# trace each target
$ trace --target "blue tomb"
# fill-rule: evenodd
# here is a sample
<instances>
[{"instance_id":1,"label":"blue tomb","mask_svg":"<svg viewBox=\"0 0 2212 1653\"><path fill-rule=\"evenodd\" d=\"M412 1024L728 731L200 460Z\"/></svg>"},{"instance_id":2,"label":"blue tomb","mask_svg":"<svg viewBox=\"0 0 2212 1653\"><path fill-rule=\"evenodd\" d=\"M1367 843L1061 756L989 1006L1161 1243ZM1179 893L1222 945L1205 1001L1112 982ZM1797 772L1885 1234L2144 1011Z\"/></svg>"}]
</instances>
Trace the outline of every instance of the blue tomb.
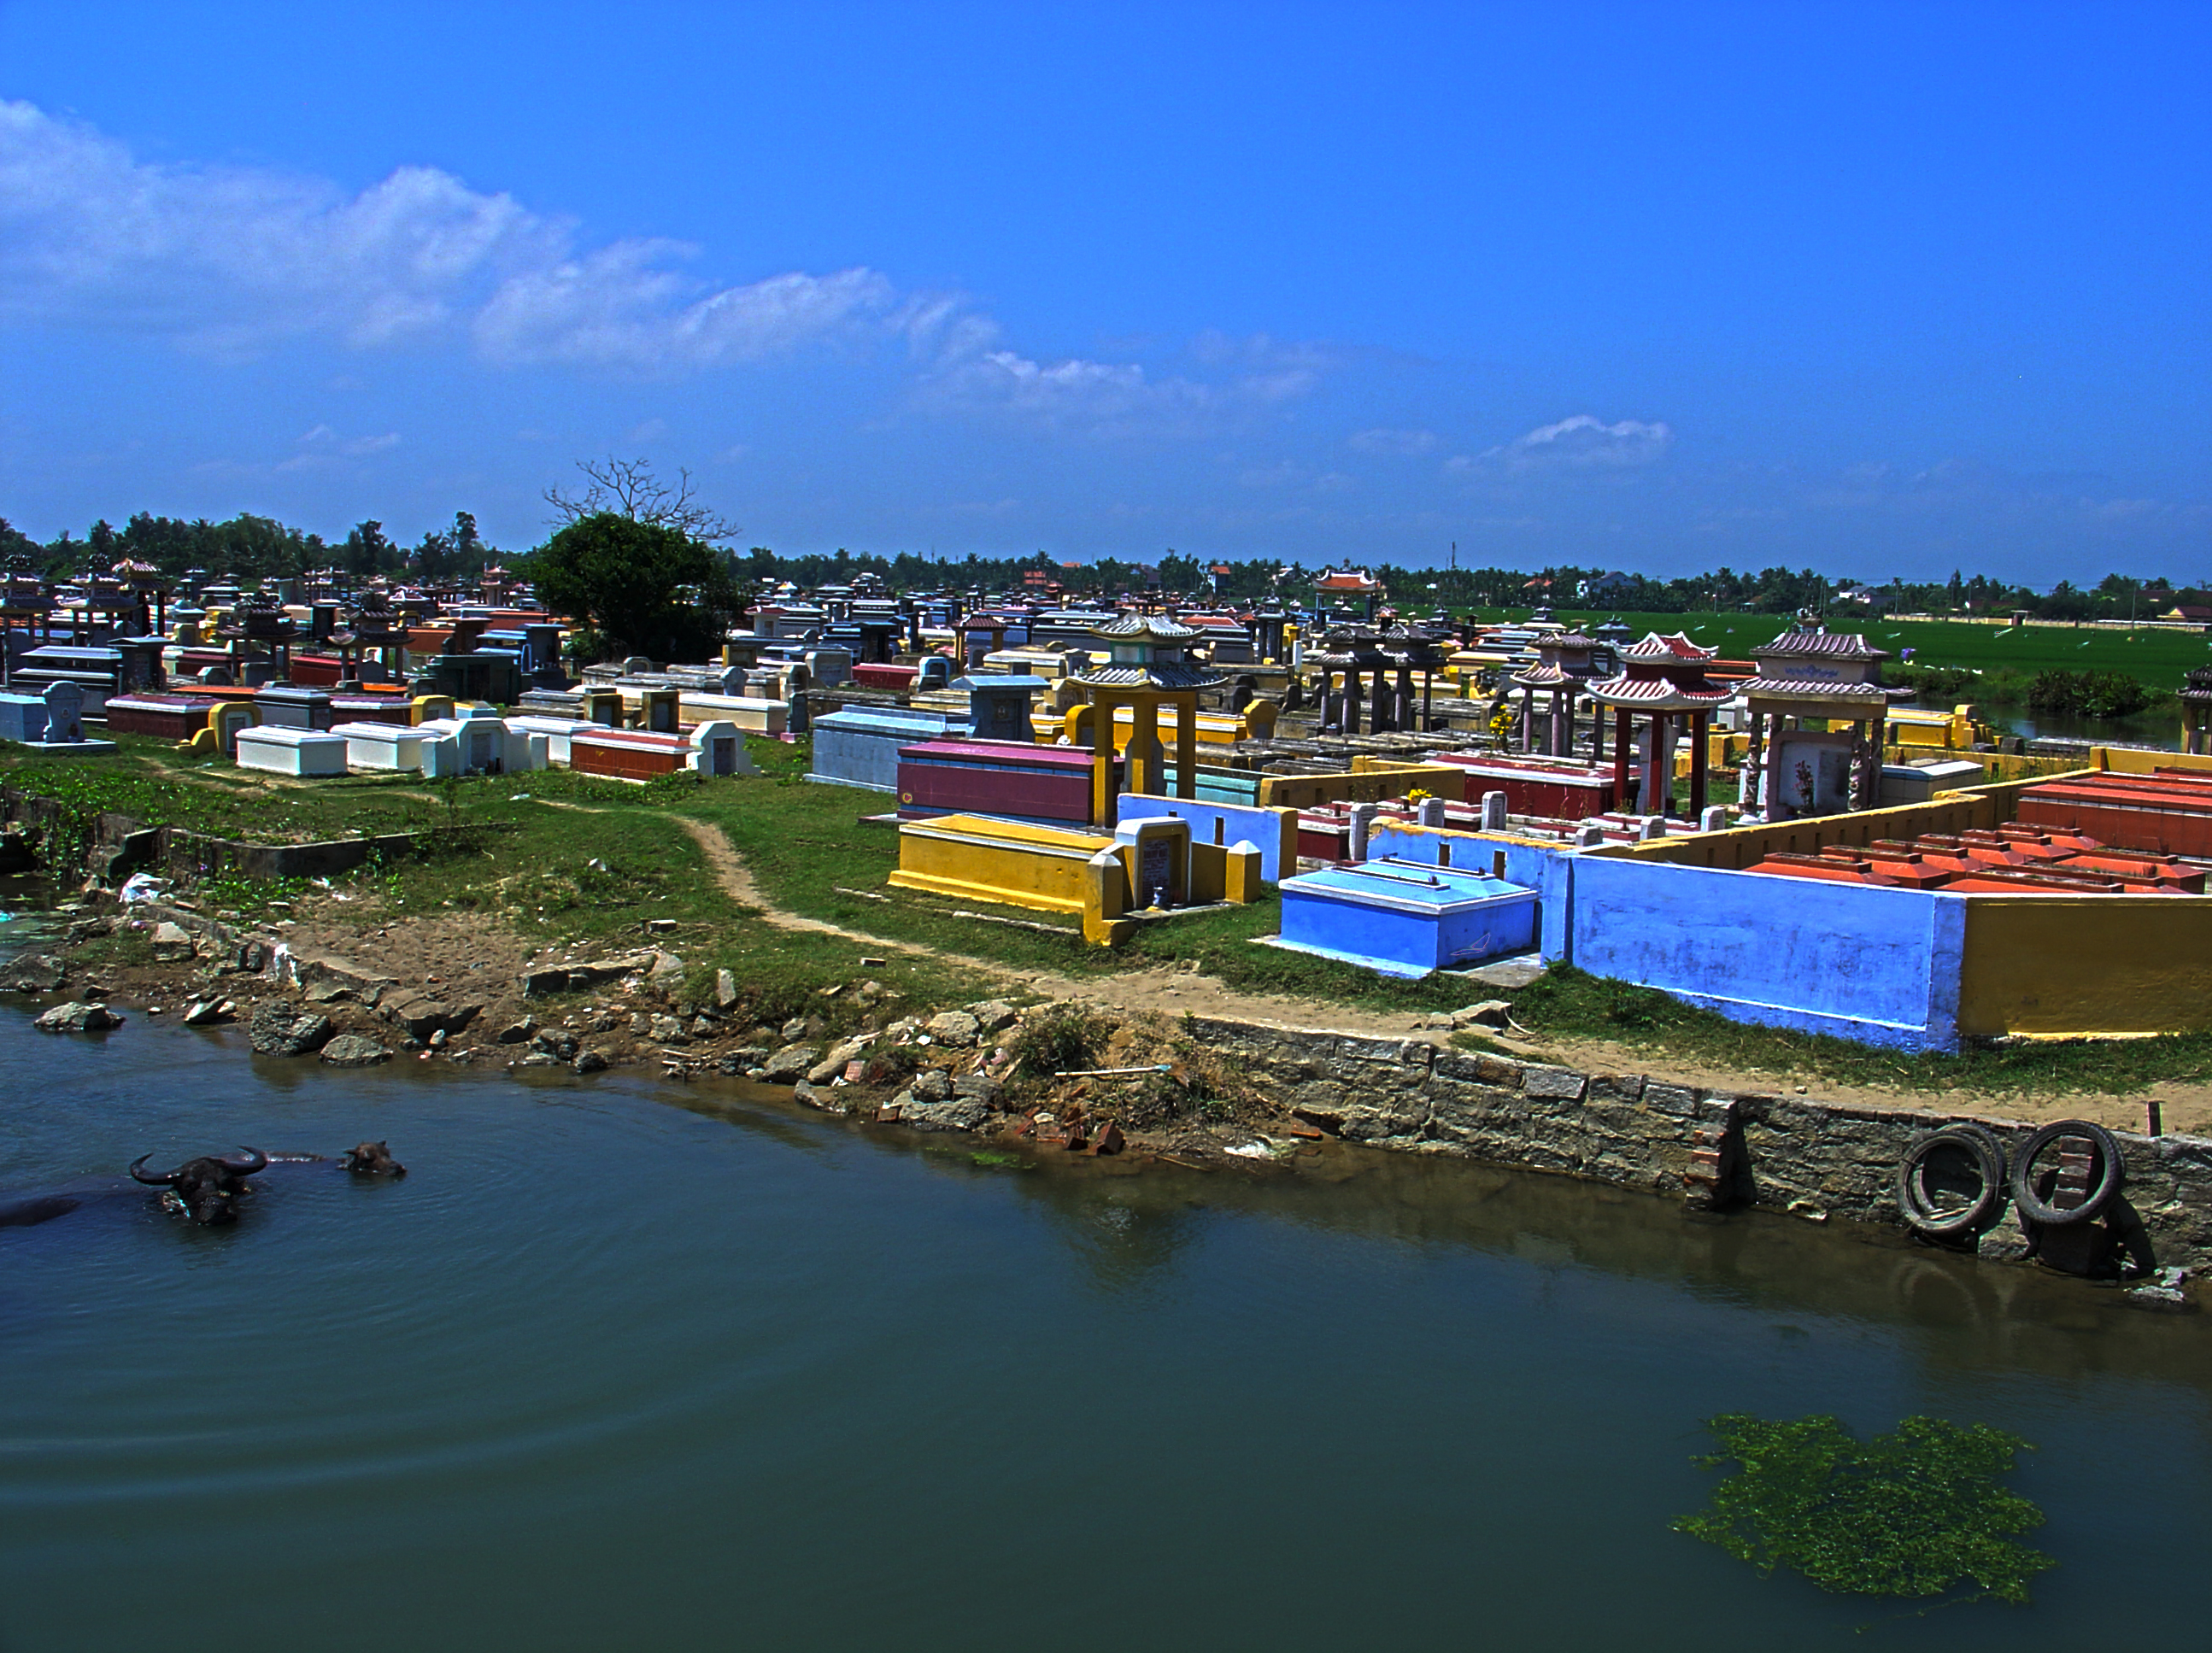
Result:
<instances>
[{"instance_id":1,"label":"blue tomb","mask_svg":"<svg viewBox=\"0 0 2212 1653\"><path fill-rule=\"evenodd\" d=\"M1533 950L1537 944L1537 891L1474 870L1378 859L1298 875L1281 882L1282 929L1274 945L1338 959L1392 975L1417 978L1438 969L1468 967L1493 957Z\"/></svg>"},{"instance_id":2,"label":"blue tomb","mask_svg":"<svg viewBox=\"0 0 2212 1653\"><path fill-rule=\"evenodd\" d=\"M939 713L886 707L849 707L813 720L812 767L807 780L896 793L897 790L900 748L945 735L949 720Z\"/></svg>"}]
</instances>

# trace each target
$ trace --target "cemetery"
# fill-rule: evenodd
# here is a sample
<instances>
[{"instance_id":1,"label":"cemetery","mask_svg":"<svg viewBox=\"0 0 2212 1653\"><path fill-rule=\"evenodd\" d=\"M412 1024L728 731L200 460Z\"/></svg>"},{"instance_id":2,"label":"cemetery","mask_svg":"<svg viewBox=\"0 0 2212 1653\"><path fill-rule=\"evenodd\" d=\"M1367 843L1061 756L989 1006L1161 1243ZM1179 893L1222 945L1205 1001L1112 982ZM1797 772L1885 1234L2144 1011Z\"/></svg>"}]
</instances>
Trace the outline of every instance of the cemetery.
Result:
<instances>
[{"instance_id":1,"label":"cemetery","mask_svg":"<svg viewBox=\"0 0 2212 1653\"><path fill-rule=\"evenodd\" d=\"M206 589L167 606L167 637L10 632L0 734L41 757L106 761L153 747L301 788L568 774L580 785L760 777L760 751L791 749L772 772L845 797L854 866L881 865L878 900L967 902L954 929L986 952L1012 945L988 909L1031 912L1103 949L1151 949L1232 924L1240 942L1413 981L1516 957L1609 976L1739 1020L1918 1051L2002 1036L2106 1034L2205 1025L2198 970L2212 791L2192 755L2095 749L2082 760L1972 750L1970 713L1924 739L1878 678L1884 652L1808 621L1730 662L1684 636L1530 623L1484 632L1382 614L1060 610L778 593L706 663L624 659L567 669L562 618L509 604L489 614L403 593L277 594ZM2067 958L2101 958L2109 979L2082 982Z\"/></svg>"}]
</instances>

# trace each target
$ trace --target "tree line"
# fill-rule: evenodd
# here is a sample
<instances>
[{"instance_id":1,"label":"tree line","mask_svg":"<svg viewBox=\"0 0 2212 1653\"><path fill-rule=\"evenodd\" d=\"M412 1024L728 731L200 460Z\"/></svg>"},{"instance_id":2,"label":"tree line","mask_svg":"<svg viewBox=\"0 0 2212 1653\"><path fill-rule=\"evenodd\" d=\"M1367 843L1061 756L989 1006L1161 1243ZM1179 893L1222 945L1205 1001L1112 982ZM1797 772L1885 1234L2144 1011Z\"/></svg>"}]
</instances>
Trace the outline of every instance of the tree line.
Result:
<instances>
[{"instance_id":1,"label":"tree line","mask_svg":"<svg viewBox=\"0 0 2212 1653\"><path fill-rule=\"evenodd\" d=\"M2112 573L2089 587L2063 580L2048 591L1954 570L1947 581L1870 580L1778 567L1740 573L1727 567L1670 580L1592 566L1415 568L1366 562L1401 611L1525 610L1543 604L1564 609L1667 613L1899 611L1962 616L2027 614L2054 620L2148 619L2178 605L2212 607L2212 589ZM810 588L874 574L893 591L1057 590L1063 599L1103 600L1152 589L1238 601L1310 602L1322 568L1271 558L1206 559L1170 549L1152 560L1108 556L1073 565L1042 551L994 556L780 552L761 545L739 552L714 545L727 526L689 507L696 520L662 523L701 541L730 583L744 590L781 580ZM173 578L194 568L245 578L291 577L324 568L410 580L465 580L509 556L483 540L472 514L457 510L451 524L407 546L389 538L380 520L363 520L337 543L270 518L245 513L222 522L134 514L120 529L97 520L81 539L68 531L42 544L0 519L0 560L21 554L33 569L58 578L79 574L90 556L149 562ZM621 496L549 497L568 523L594 514L652 520Z\"/></svg>"}]
</instances>

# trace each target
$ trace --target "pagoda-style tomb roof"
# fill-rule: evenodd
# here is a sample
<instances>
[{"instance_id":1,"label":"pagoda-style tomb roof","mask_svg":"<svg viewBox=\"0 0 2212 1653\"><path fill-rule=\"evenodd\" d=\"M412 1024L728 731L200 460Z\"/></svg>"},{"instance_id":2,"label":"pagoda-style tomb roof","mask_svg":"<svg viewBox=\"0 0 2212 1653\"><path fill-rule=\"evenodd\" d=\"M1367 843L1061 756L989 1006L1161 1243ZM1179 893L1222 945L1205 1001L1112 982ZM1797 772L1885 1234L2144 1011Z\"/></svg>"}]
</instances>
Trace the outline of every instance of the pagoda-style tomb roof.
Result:
<instances>
[{"instance_id":1,"label":"pagoda-style tomb roof","mask_svg":"<svg viewBox=\"0 0 2212 1653\"><path fill-rule=\"evenodd\" d=\"M1588 693L1601 703L1655 712L1701 711L1711 709L1732 697L1733 687L1712 684L1704 675L1705 665L1715 659L1718 651L1699 647L1680 633L1667 635L1652 633L1637 643L1618 651L1622 671L1612 678L1588 684Z\"/></svg>"},{"instance_id":2,"label":"pagoda-style tomb roof","mask_svg":"<svg viewBox=\"0 0 2212 1653\"><path fill-rule=\"evenodd\" d=\"M1093 627L1090 634L1109 645L1109 659L1071 675L1073 682L1087 687L1114 690L1189 690L1217 685L1227 680L1224 675L1188 662L1184 651L1202 635L1195 629L1160 615L1129 614Z\"/></svg>"}]
</instances>

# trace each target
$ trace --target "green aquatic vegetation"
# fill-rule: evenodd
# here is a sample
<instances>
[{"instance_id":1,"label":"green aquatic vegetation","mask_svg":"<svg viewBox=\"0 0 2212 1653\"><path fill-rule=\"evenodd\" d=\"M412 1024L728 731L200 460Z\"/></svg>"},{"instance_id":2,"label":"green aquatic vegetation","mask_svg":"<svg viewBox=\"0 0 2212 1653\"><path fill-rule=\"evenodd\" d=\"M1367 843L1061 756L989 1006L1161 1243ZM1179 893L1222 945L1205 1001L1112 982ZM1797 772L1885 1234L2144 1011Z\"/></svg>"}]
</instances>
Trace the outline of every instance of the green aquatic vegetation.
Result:
<instances>
[{"instance_id":1,"label":"green aquatic vegetation","mask_svg":"<svg viewBox=\"0 0 2212 1653\"><path fill-rule=\"evenodd\" d=\"M1024 1167L1025 1162L1018 1156L997 1151L985 1150L973 1152L969 1157L972 1163L979 1167L1018 1169Z\"/></svg>"},{"instance_id":2,"label":"green aquatic vegetation","mask_svg":"<svg viewBox=\"0 0 2212 1653\"><path fill-rule=\"evenodd\" d=\"M1723 1414L1707 1422L1722 1451L1698 1460L1702 1468L1741 1467L1715 1487L1708 1510L1673 1522L1674 1529L1711 1542L1767 1572L1787 1566L1830 1591L1925 1597L1937 1595L1968 1578L2005 1601L2025 1602L2034 1575L2057 1564L2049 1556L2014 1541L2045 1519L2036 1504L1999 1485L2027 1442L1985 1425L1961 1425L1931 1417L1906 1417L1893 1432L1862 1443L1833 1415L1776 1422L1745 1414Z\"/></svg>"}]
</instances>

